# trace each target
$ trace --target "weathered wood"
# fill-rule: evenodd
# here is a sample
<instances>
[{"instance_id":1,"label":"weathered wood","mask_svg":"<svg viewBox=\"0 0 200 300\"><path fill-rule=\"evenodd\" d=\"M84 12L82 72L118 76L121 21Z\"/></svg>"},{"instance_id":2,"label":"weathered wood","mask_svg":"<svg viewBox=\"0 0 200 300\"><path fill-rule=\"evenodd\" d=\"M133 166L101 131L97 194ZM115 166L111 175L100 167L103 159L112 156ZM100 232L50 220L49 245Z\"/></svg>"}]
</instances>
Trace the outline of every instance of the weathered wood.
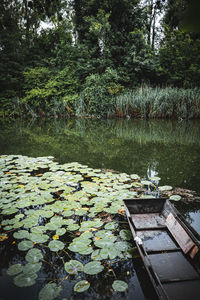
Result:
<instances>
[{"instance_id":1,"label":"weathered wood","mask_svg":"<svg viewBox=\"0 0 200 300\"><path fill-rule=\"evenodd\" d=\"M167 218L166 221L166 223L167 227L179 245L185 254L187 254L195 245L195 244L192 240L188 234L183 228L173 215L170 213Z\"/></svg>"}]
</instances>

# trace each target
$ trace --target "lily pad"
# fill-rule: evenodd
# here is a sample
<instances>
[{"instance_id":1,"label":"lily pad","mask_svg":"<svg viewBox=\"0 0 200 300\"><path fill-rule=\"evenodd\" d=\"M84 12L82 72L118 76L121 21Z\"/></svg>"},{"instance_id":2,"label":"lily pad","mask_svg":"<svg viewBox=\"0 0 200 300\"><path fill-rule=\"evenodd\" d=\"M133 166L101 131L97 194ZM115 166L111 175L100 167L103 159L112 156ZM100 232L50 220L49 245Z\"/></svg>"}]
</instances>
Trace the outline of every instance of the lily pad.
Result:
<instances>
[{"instance_id":1,"label":"lily pad","mask_svg":"<svg viewBox=\"0 0 200 300\"><path fill-rule=\"evenodd\" d=\"M132 235L131 231L129 230L121 230L119 234L122 239L125 240L131 240L133 238Z\"/></svg>"},{"instance_id":2,"label":"lily pad","mask_svg":"<svg viewBox=\"0 0 200 300\"><path fill-rule=\"evenodd\" d=\"M74 291L80 293L85 291L90 287L90 283L89 282L85 280L80 280L82 281L77 282L75 286L74 287Z\"/></svg>"},{"instance_id":3,"label":"lily pad","mask_svg":"<svg viewBox=\"0 0 200 300\"><path fill-rule=\"evenodd\" d=\"M119 225L115 222L110 222L108 223L103 227L108 230L113 230L117 228L118 226Z\"/></svg>"},{"instance_id":4,"label":"lily pad","mask_svg":"<svg viewBox=\"0 0 200 300\"><path fill-rule=\"evenodd\" d=\"M23 266L20 264L15 264L11 266L7 269L7 274L12 276L15 275L16 275L22 272L23 270Z\"/></svg>"},{"instance_id":5,"label":"lily pad","mask_svg":"<svg viewBox=\"0 0 200 300\"><path fill-rule=\"evenodd\" d=\"M64 249L64 243L58 240L52 240L54 241L50 241L48 245L48 246L50 249L50 250L54 252Z\"/></svg>"},{"instance_id":6,"label":"lily pad","mask_svg":"<svg viewBox=\"0 0 200 300\"><path fill-rule=\"evenodd\" d=\"M29 236L29 232L25 230L19 230L19 231L14 233L13 236L15 239L22 239L30 237Z\"/></svg>"},{"instance_id":7,"label":"lily pad","mask_svg":"<svg viewBox=\"0 0 200 300\"><path fill-rule=\"evenodd\" d=\"M76 260L71 260L68 262L66 262L64 266L67 273L72 274L77 274L78 272L82 272L83 270L83 264L80 262Z\"/></svg>"},{"instance_id":8,"label":"lily pad","mask_svg":"<svg viewBox=\"0 0 200 300\"><path fill-rule=\"evenodd\" d=\"M36 283L35 279L37 278L37 274L33 273L34 274L27 274L21 273L23 274L20 274L14 278L14 284L19 287L26 287L34 285Z\"/></svg>"},{"instance_id":9,"label":"lily pad","mask_svg":"<svg viewBox=\"0 0 200 300\"><path fill-rule=\"evenodd\" d=\"M84 267L84 273L91 275L94 275L99 273L103 271L104 267L99 261L94 261L87 263Z\"/></svg>"},{"instance_id":10,"label":"lily pad","mask_svg":"<svg viewBox=\"0 0 200 300\"><path fill-rule=\"evenodd\" d=\"M77 224L70 224L72 225L68 225L67 229L71 231L75 231L79 229L81 227Z\"/></svg>"},{"instance_id":11,"label":"lily pad","mask_svg":"<svg viewBox=\"0 0 200 300\"><path fill-rule=\"evenodd\" d=\"M18 249L22 251L25 251L31 248L33 248L34 245L32 241L26 240L25 241L21 241L18 245Z\"/></svg>"},{"instance_id":12,"label":"lily pad","mask_svg":"<svg viewBox=\"0 0 200 300\"><path fill-rule=\"evenodd\" d=\"M181 196L179 195L171 195L169 199L174 201L178 201L181 200Z\"/></svg>"},{"instance_id":13,"label":"lily pad","mask_svg":"<svg viewBox=\"0 0 200 300\"><path fill-rule=\"evenodd\" d=\"M28 262L23 268L23 273L25 274L29 274L29 275L33 273L36 273L41 269L42 263L37 263L39 262L35 263L30 263Z\"/></svg>"},{"instance_id":14,"label":"lily pad","mask_svg":"<svg viewBox=\"0 0 200 300\"><path fill-rule=\"evenodd\" d=\"M160 186L158 187L160 191L168 191L172 190L172 186L164 185L166 186Z\"/></svg>"},{"instance_id":15,"label":"lily pad","mask_svg":"<svg viewBox=\"0 0 200 300\"><path fill-rule=\"evenodd\" d=\"M49 283L47 284L40 290L39 295L39 300L52 300L58 297L62 289L60 285L59 287L56 283Z\"/></svg>"},{"instance_id":16,"label":"lily pad","mask_svg":"<svg viewBox=\"0 0 200 300\"><path fill-rule=\"evenodd\" d=\"M49 236L45 234L31 233L30 234L28 238L32 241L36 243L44 243L48 241L49 240Z\"/></svg>"},{"instance_id":17,"label":"lily pad","mask_svg":"<svg viewBox=\"0 0 200 300\"><path fill-rule=\"evenodd\" d=\"M63 235L66 233L66 229L64 228L60 228L56 230L56 235L62 236Z\"/></svg>"},{"instance_id":18,"label":"lily pad","mask_svg":"<svg viewBox=\"0 0 200 300\"><path fill-rule=\"evenodd\" d=\"M125 282L121 280L115 280L112 285L112 288L115 290L113 291L124 292L128 289L128 284Z\"/></svg>"},{"instance_id":19,"label":"lily pad","mask_svg":"<svg viewBox=\"0 0 200 300\"><path fill-rule=\"evenodd\" d=\"M30 249L26 255L26 257L25 258L27 262L34 263L39 262L43 257L43 255L40 249L34 248L32 249Z\"/></svg>"}]
</instances>

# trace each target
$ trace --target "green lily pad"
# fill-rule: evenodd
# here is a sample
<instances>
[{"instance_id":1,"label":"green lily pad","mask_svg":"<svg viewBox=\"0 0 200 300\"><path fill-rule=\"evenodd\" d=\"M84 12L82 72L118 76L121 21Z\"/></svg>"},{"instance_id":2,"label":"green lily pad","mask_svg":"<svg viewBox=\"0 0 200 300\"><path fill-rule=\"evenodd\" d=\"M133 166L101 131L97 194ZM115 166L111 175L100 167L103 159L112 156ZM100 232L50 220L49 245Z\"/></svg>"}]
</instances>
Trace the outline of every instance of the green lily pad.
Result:
<instances>
[{"instance_id":1,"label":"green lily pad","mask_svg":"<svg viewBox=\"0 0 200 300\"><path fill-rule=\"evenodd\" d=\"M169 199L174 201L178 201L181 200L181 196L179 195L171 195Z\"/></svg>"},{"instance_id":2,"label":"green lily pad","mask_svg":"<svg viewBox=\"0 0 200 300\"><path fill-rule=\"evenodd\" d=\"M39 262L35 263L30 263L28 262L23 268L23 273L25 274L29 274L29 275L33 273L36 273L41 269L42 263L37 263Z\"/></svg>"},{"instance_id":3,"label":"green lily pad","mask_svg":"<svg viewBox=\"0 0 200 300\"><path fill-rule=\"evenodd\" d=\"M66 233L66 229L64 228L60 228L56 230L56 235L62 236L63 235Z\"/></svg>"},{"instance_id":4,"label":"green lily pad","mask_svg":"<svg viewBox=\"0 0 200 300\"><path fill-rule=\"evenodd\" d=\"M94 243L96 247L101 248L109 248L113 246L114 242L117 238L118 237L113 236L113 238L104 238L99 240L95 240Z\"/></svg>"},{"instance_id":5,"label":"green lily pad","mask_svg":"<svg viewBox=\"0 0 200 300\"><path fill-rule=\"evenodd\" d=\"M56 283L49 283L47 284L40 290L39 295L39 300L52 300L58 297L62 289L60 285L59 287Z\"/></svg>"},{"instance_id":6,"label":"green lily pad","mask_svg":"<svg viewBox=\"0 0 200 300\"><path fill-rule=\"evenodd\" d=\"M34 245L32 241L26 240L25 241L21 241L18 245L18 249L21 251L25 251L31 248L33 248Z\"/></svg>"},{"instance_id":7,"label":"green lily pad","mask_svg":"<svg viewBox=\"0 0 200 300\"><path fill-rule=\"evenodd\" d=\"M164 185L166 186L160 186L158 187L160 191L168 191L172 190L172 186Z\"/></svg>"},{"instance_id":8,"label":"green lily pad","mask_svg":"<svg viewBox=\"0 0 200 300\"><path fill-rule=\"evenodd\" d=\"M80 262L76 260L71 260L68 262L66 262L64 266L67 273L72 274L77 274L78 272L82 272L83 270L83 264Z\"/></svg>"},{"instance_id":9,"label":"green lily pad","mask_svg":"<svg viewBox=\"0 0 200 300\"><path fill-rule=\"evenodd\" d=\"M80 280L82 281L77 282L75 286L74 287L74 291L80 293L85 291L90 287L90 283L89 282L85 280Z\"/></svg>"},{"instance_id":10,"label":"green lily pad","mask_svg":"<svg viewBox=\"0 0 200 300\"><path fill-rule=\"evenodd\" d=\"M110 222L108 223L103 227L108 230L113 230L117 228L118 226L119 225L115 222ZM117 210L118 212L118 209Z\"/></svg>"},{"instance_id":11,"label":"green lily pad","mask_svg":"<svg viewBox=\"0 0 200 300\"><path fill-rule=\"evenodd\" d=\"M55 252L60 250L64 249L64 243L58 240L52 240L54 241L50 241L48 245L48 246L50 249L50 250Z\"/></svg>"},{"instance_id":12,"label":"green lily pad","mask_svg":"<svg viewBox=\"0 0 200 300\"><path fill-rule=\"evenodd\" d=\"M31 233L30 234L28 238L32 241L36 243L44 243L48 241L49 240L49 236L45 234Z\"/></svg>"},{"instance_id":13,"label":"green lily pad","mask_svg":"<svg viewBox=\"0 0 200 300\"><path fill-rule=\"evenodd\" d=\"M22 239L30 237L29 236L29 232L25 230L19 230L19 231L14 233L13 236L15 239Z\"/></svg>"},{"instance_id":14,"label":"green lily pad","mask_svg":"<svg viewBox=\"0 0 200 300\"><path fill-rule=\"evenodd\" d=\"M115 245L116 249L120 251L127 251L131 249L131 244L129 242L123 241L125 242L116 242Z\"/></svg>"},{"instance_id":15,"label":"green lily pad","mask_svg":"<svg viewBox=\"0 0 200 300\"><path fill-rule=\"evenodd\" d=\"M122 239L125 240L131 240L133 238L132 235L131 231L129 230L121 230L119 234Z\"/></svg>"},{"instance_id":16,"label":"green lily pad","mask_svg":"<svg viewBox=\"0 0 200 300\"><path fill-rule=\"evenodd\" d=\"M27 262L34 263L38 262L43 258L43 254L42 254L41 250L40 250L36 248L32 248L34 249L30 249L27 253L25 258Z\"/></svg>"},{"instance_id":17,"label":"green lily pad","mask_svg":"<svg viewBox=\"0 0 200 300\"><path fill-rule=\"evenodd\" d=\"M37 278L37 274L33 273L34 274L27 274L21 273L23 274L20 274L14 278L14 284L19 287L26 287L34 285L36 283L35 279Z\"/></svg>"},{"instance_id":18,"label":"green lily pad","mask_svg":"<svg viewBox=\"0 0 200 300\"><path fill-rule=\"evenodd\" d=\"M143 180L142 182L141 180L141 184L145 185L149 186L147 185L152 185L152 182L147 180Z\"/></svg>"},{"instance_id":19,"label":"green lily pad","mask_svg":"<svg viewBox=\"0 0 200 300\"><path fill-rule=\"evenodd\" d=\"M96 249L98 250L93 251L91 257L92 260L96 260L99 261L103 260L103 259L100 254L100 249Z\"/></svg>"},{"instance_id":20,"label":"green lily pad","mask_svg":"<svg viewBox=\"0 0 200 300\"><path fill-rule=\"evenodd\" d=\"M112 288L115 290L113 291L124 292L128 289L128 284L125 282L121 280L115 280L112 285Z\"/></svg>"},{"instance_id":21,"label":"green lily pad","mask_svg":"<svg viewBox=\"0 0 200 300\"><path fill-rule=\"evenodd\" d=\"M84 267L84 273L91 275L94 275L99 273L103 271L104 267L99 261L94 261L87 263Z\"/></svg>"},{"instance_id":22,"label":"green lily pad","mask_svg":"<svg viewBox=\"0 0 200 300\"><path fill-rule=\"evenodd\" d=\"M113 259L117 257L118 256L118 252L116 248L114 247L106 247L100 250L100 256L104 259L108 259L108 258L112 260Z\"/></svg>"},{"instance_id":23,"label":"green lily pad","mask_svg":"<svg viewBox=\"0 0 200 300\"><path fill-rule=\"evenodd\" d=\"M81 227L77 224L70 224L72 225L68 225L67 229L71 231L75 231L79 229Z\"/></svg>"},{"instance_id":24,"label":"green lily pad","mask_svg":"<svg viewBox=\"0 0 200 300\"><path fill-rule=\"evenodd\" d=\"M13 264L15 265L11 265L7 270L7 274L11 276L16 275L22 272L23 270L23 266L20 264Z\"/></svg>"}]
</instances>

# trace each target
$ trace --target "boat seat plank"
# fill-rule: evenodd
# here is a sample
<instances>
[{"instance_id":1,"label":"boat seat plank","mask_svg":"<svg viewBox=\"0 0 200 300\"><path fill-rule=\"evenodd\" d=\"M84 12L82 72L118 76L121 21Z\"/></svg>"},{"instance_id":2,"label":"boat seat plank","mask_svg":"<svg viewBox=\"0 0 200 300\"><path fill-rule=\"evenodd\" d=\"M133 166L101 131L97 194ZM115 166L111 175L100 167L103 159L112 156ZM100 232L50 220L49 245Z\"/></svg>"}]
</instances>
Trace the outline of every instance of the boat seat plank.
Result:
<instances>
[{"instance_id":1,"label":"boat seat plank","mask_svg":"<svg viewBox=\"0 0 200 300\"><path fill-rule=\"evenodd\" d=\"M151 263L153 268L160 280L162 282L177 280L182 280L199 279L199 274L184 256L182 252L180 251L176 251L178 252L173 252L154 254L150 254L149 257Z\"/></svg>"},{"instance_id":2,"label":"boat seat plank","mask_svg":"<svg viewBox=\"0 0 200 300\"><path fill-rule=\"evenodd\" d=\"M166 230L150 230L146 231L137 231L136 234L142 241L144 249L148 252L149 251L163 251L174 250L178 250L179 248L170 236L168 231Z\"/></svg>"},{"instance_id":3,"label":"boat seat plank","mask_svg":"<svg viewBox=\"0 0 200 300\"><path fill-rule=\"evenodd\" d=\"M163 287L166 292L168 296L169 300L188 300L197 299L200 294L200 280L196 280L192 281L186 281L170 283L163 284Z\"/></svg>"},{"instance_id":4,"label":"boat seat plank","mask_svg":"<svg viewBox=\"0 0 200 300\"><path fill-rule=\"evenodd\" d=\"M166 220L166 224L169 230L174 237L181 248L185 254L189 252L195 245L194 243L188 234L183 228L173 215L170 213L167 218Z\"/></svg>"},{"instance_id":5,"label":"boat seat plank","mask_svg":"<svg viewBox=\"0 0 200 300\"><path fill-rule=\"evenodd\" d=\"M148 214L133 214L131 215L133 223L136 229L140 229L140 228L144 229L145 228L149 229L154 228L161 228L166 227L165 222L165 220L163 216L159 213L150 213Z\"/></svg>"}]
</instances>

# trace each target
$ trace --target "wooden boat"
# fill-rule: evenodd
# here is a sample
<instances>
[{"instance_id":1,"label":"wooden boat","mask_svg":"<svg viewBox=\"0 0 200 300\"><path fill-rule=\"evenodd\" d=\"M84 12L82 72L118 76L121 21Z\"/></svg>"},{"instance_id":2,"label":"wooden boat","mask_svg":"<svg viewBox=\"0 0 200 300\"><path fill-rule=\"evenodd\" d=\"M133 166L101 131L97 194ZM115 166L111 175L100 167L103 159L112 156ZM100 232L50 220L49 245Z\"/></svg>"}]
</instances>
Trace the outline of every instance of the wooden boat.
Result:
<instances>
[{"instance_id":1,"label":"wooden boat","mask_svg":"<svg viewBox=\"0 0 200 300\"><path fill-rule=\"evenodd\" d=\"M200 243L199 236L196 232L186 221L173 205L167 199L161 198L155 199L136 198L124 200L125 209L129 224L131 230L138 249L152 283L159 299L168 300L190 300L198 298L200 294L200 270L199 266L200 248Z\"/></svg>"}]
</instances>

